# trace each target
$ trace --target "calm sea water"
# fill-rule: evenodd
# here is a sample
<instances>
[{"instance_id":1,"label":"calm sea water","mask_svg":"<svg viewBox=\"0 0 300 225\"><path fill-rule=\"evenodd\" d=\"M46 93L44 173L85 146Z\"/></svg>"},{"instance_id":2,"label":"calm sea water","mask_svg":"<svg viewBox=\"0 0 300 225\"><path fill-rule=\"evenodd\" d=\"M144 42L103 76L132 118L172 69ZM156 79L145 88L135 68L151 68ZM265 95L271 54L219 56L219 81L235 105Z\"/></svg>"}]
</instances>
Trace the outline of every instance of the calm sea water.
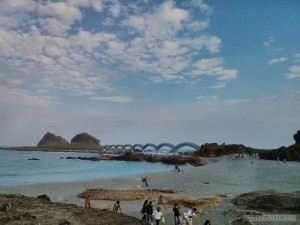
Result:
<instances>
[{"instance_id":1,"label":"calm sea water","mask_svg":"<svg viewBox=\"0 0 300 225\"><path fill-rule=\"evenodd\" d=\"M97 161L97 162L82 160L70 160L65 158L69 156L78 157L78 156L87 157L97 156L96 153L47 152L27 151L0 150L0 186L13 186L23 184L29 184L55 182L68 181L75 181L99 178L106 178L154 172L158 172L166 170L166 165L159 163L135 162L113 161ZM32 158L37 158L40 160L27 160ZM61 159L62 156L65 159Z\"/></svg>"}]
</instances>

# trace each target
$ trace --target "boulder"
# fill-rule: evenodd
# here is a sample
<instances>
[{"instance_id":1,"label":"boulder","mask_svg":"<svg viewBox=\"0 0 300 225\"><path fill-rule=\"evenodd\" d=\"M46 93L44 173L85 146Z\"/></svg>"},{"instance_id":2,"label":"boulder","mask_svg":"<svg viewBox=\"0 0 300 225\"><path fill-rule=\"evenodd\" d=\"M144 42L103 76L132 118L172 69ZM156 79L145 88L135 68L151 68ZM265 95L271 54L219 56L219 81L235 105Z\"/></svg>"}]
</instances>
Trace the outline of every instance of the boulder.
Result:
<instances>
[{"instance_id":1,"label":"boulder","mask_svg":"<svg viewBox=\"0 0 300 225\"><path fill-rule=\"evenodd\" d=\"M37 146L39 147L46 146L50 146L65 145L69 144L65 139L60 136L56 136L55 134L48 132L47 132L39 142Z\"/></svg>"},{"instance_id":2,"label":"boulder","mask_svg":"<svg viewBox=\"0 0 300 225\"><path fill-rule=\"evenodd\" d=\"M51 201L49 196L45 194L37 196L38 199L40 199L50 202Z\"/></svg>"},{"instance_id":3,"label":"boulder","mask_svg":"<svg viewBox=\"0 0 300 225\"><path fill-rule=\"evenodd\" d=\"M262 211L272 212L277 213L300 213L300 192L283 193L272 190L266 190L262 191L256 191L248 193L243 194L234 199L233 203L237 205L245 205L247 209Z\"/></svg>"},{"instance_id":4,"label":"boulder","mask_svg":"<svg viewBox=\"0 0 300 225\"><path fill-rule=\"evenodd\" d=\"M87 133L80 133L82 134L78 134L72 138L71 143L72 144L85 144L100 145L100 140L95 138L96 137L94 137Z\"/></svg>"}]
</instances>

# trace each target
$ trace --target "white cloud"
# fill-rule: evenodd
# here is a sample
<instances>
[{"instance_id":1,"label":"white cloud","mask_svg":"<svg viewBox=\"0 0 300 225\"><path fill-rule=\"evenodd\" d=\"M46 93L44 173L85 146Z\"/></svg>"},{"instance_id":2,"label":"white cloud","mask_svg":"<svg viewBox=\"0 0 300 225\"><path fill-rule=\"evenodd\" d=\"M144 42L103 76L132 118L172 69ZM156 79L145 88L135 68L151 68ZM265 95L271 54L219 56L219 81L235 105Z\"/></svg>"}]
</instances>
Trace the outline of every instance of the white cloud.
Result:
<instances>
[{"instance_id":1,"label":"white cloud","mask_svg":"<svg viewBox=\"0 0 300 225\"><path fill-rule=\"evenodd\" d=\"M111 54L120 55L120 54L124 55L124 51L126 47L126 43L122 42L114 41L112 41L108 43L108 48L107 50L109 54Z\"/></svg>"},{"instance_id":2,"label":"white cloud","mask_svg":"<svg viewBox=\"0 0 300 225\"><path fill-rule=\"evenodd\" d=\"M120 15L122 7L119 1L114 1L110 7L109 6L109 10L112 16L114 17L118 17Z\"/></svg>"},{"instance_id":3,"label":"white cloud","mask_svg":"<svg viewBox=\"0 0 300 225\"><path fill-rule=\"evenodd\" d=\"M134 15L125 20L123 20L122 24L129 26L135 29L142 34L145 38L149 38L154 37L159 40L164 39L167 37L171 37L183 28L183 22L188 18L189 14L186 10L179 9L174 6L174 2L170 1L166 1L152 14L148 14L144 16L138 16Z\"/></svg>"},{"instance_id":4,"label":"white cloud","mask_svg":"<svg viewBox=\"0 0 300 225\"><path fill-rule=\"evenodd\" d=\"M68 4L72 6L76 6L89 7L91 6L95 11L100 12L103 10L103 1L101 0L67 0Z\"/></svg>"},{"instance_id":5,"label":"white cloud","mask_svg":"<svg viewBox=\"0 0 300 225\"><path fill-rule=\"evenodd\" d=\"M0 83L4 88L4 86L9 87L13 87L20 86L23 82L21 78L17 75L16 74L12 74L8 75L3 73L0 73Z\"/></svg>"},{"instance_id":6,"label":"white cloud","mask_svg":"<svg viewBox=\"0 0 300 225\"><path fill-rule=\"evenodd\" d=\"M279 57L281 58L274 58L270 60L269 60L268 64L271 65L277 64L278 63L287 61L287 58L283 57Z\"/></svg>"},{"instance_id":7,"label":"white cloud","mask_svg":"<svg viewBox=\"0 0 300 225\"><path fill-rule=\"evenodd\" d=\"M296 53L294 54L293 55L293 61L298 63L299 61L300 63L300 53Z\"/></svg>"},{"instance_id":8,"label":"white cloud","mask_svg":"<svg viewBox=\"0 0 300 225\"><path fill-rule=\"evenodd\" d=\"M171 41L167 40L169 41L164 41L162 42L162 46L155 49L155 53L159 56L176 56L184 54L189 51L189 49L180 45L180 43L175 41Z\"/></svg>"},{"instance_id":9,"label":"white cloud","mask_svg":"<svg viewBox=\"0 0 300 225\"><path fill-rule=\"evenodd\" d=\"M221 39L215 36L210 36L204 35L196 38L185 38L181 39L181 43L184 45L188 45L191 48L193 48L197 50L207 49L210 53L217 53L220 51L221 43Z\"/></svg>"},{"instance_id":10,"label":"white cloud","mask_svg":"<svg viewBox=\"0 0 300 225\"><path fill-rule=\"evenodd\" d=\"M172 1L166 1L166 2L162 4L157 13L158 17L163 19L163 21L169 22L174 24L178 26L180 26L181 22L188 18L189 13L187 11L180 9L174 7L174 2Z\"/></svg>"},{"instance_id":11,"label":"white cloud","mask_svg":"<svg viewBox=\"0 0 300 225\"><path fill-rule=\"evenodd\" d=\"M275 40L274 35L273 37L272 35L268 37L267 40L268 41L263 42L263 45L267 47L271 47L273 44Z\"/></svg>"},{"instance_id":12,"label":"white cloud","mask_svg":"<svg viewBox=\"0 0 300 225\"><path fill-rule=\"evenodd\" d=\"M75 46L82 47L88 52L90 52L101 45L101 44L105 45L116 39L116 35L107 33L99 33L93 34L87 31L80 31L78 34L72 37L73 43Z\"/></svg>"},{"instance_id":13,"label":"white cloud","mask_svg":"<svg viewBox=\"0 0 300 225\"><path fill-rule=\"evenodd\" d=\"M300 78L300 65L292 65L294 66L290 66L289 69L288 67L289 71L286 75L288 79L291 79Z\"/></svg>"},{"instance_id":14,"label":"white cloud","mask_svg":"<svg viewBox=\"0 0 300 225\"><path fill-rule=\"evenodd\" d=\"M210 88L216 89L220 89L226 87L227 83L225 82L219 82L217 83L213 86Z\"/></svg>"},{"instance_id":15,"label":"white cloud","mask_svg":"<svg viewBox=\"0 0 300 225\"><path fill-rule=\"evenodd\" d=\"M0 1L0 27L6 28L7 29L16 28L23 25L30 24L32 17L31 13L35 11L38 5L34 0L26 0L28 1L16 0L13 1L9 0L4 0Z\"/></svg>"},{"instance_id":16,"label":"white cloud","mask_svg":"<svg viewBox=\"0 0 300 225\"><path fill-rule=\"evenodd\" d=\"M199 7L201 11L209 14L212 13L213 9L213 8L208 5L203 1L205 0L192 0L191 4L192 4Z\"/></svg>"},{"instance_id":17,"label":"white cloud","mask_svg":"<svg viewBox=\"0 0 300 225\"><path fill-rule=\"evenodd\" d=\"M191 21L191 22L187 24L187 29L191 30L196 31L198 32L203 30L209 28L210 24L208 20L204 21Z\"/></svg>"},{"instance_id":18,"label":"white cloud","mask_svg":"<svg viewBox=\"0 0 300 225\"><path fill-rule=\"evenodd\" d=\"M41 22L39 22L42 28L43 32L48 34L60 36L61 35L67 34L65 33L72 27L66 23L62 23L59 19L53 18L45 18L38 20Z\"/></svg>"},{"instance_id":19,"label":"white cloud","mask_svg":"<svg viewBox=\"0 0 300 225\"><path fill-rule=\"evenodd\" d=\"M194 69L191 73L192 75L197 76L201 76L205 75L210 76L217 76L217 79L220 80L225 80L234 79L236 78L238 73L237 70L234 70L226 69L221 66L223 63L223 59L221 58L210 58L208 59L202 59L195 63L194 64Z\"/></svg>"},{"instance_id":20,"label":"white cloud","mask_svg":"<svg viewBox=\"0 0 300 225\"><path fill-rule=\"evenodd\" d=\"M42 6L41 4L37 10L38 15L42 18L56 18L60 20L62 22L70 25L71 24L76 20L80 20L82 16L81 12L77 7L68 5L64 2L55 2L47 4L43 5Z\"/></svg>"},{"instance_id":21,"label":"white cloud","mask_svg":"<svg viewBox=\"0 0 300 225\"><path fill-rule=\"evenodd\" d=\"M101 23L105 26L113 26L115 24L113 19L109 17L105 18L105 20Z\"/></svg>"},{"instance_id":22,"label":"white cloud","mask_svg":"<svg viewBox=\"0 0 300 225\"><path fill-rule=\"evenodd\" d=\"M127 8L118 1L74 0L56 2L30 1L4 1L0 3L9 12L13 12L12 19L17 18L15 25L20 29L0 29L0 51L1 60L6 66L6 71L15 71L18 75L11 79L10 84L20 85L21 80L23 85L33 90L43 90L54 95L59 91L64 91L70 94L95 96L100 89L110 92L105 94L115 94L116 90L109 82L121 73L148 74L143 77L153 82L191 82L191 77L185 78L191 69L191 65L195 64L194 53L205 49L210 54L220 53L221 39L215 36L199 33L209 27L209 18L202 21L192 21L192 14L186 9L177 8L173 1L165 1L151 10L143 14L138 13L143 10L133 5ZM110 26L100 31L77 27L88 15L84 14L91 9L101 12L106 19L103 23L110 25L116 24L115 21L120 20L117 29L112 31ZM235 78L238 73L234 70L229 70L220 65L209 69L210 73L201 75L214 76L219 80L227 80ZM185 32L197 33L196 37L190 38L180 33ZM197 3L200 8L205 9L205 4L201 1ZM18 18L21 8L24 8L22 16ZM111 13L119 19L108 17ZM34 79L35 83L29 83L30 79ZM11 6L14 2L17 6ZM29 79L23 79L25 75Z\"/></svg>"},{"instance_id":23,"label":"white cloud","mask_svg":"<svg viewBox=\"0 0 300 225\"><path fill-rule=\"evenodd\" d=\"M93 100L104 101L106 101L118 103L131 103L135 101L133 97L127 96L95 96L97 97L92 97Z\"/></svg>"},{"instance_id":24,"label":"white cloud","mask_svg":"<svg viewBox=\"0 0 300 225\"><path fill-rule=\"evenodd\" d=\"M10 105L17 105L18 107L22 106L23 107L25 106L31 108L40 108L55 107L58 103L47 97L33 95L28 92L28 91L20 89L14 88L8 88L2 85L1 84L0 93L0 100L1 104Z\"/></svg>"}]
</instances>

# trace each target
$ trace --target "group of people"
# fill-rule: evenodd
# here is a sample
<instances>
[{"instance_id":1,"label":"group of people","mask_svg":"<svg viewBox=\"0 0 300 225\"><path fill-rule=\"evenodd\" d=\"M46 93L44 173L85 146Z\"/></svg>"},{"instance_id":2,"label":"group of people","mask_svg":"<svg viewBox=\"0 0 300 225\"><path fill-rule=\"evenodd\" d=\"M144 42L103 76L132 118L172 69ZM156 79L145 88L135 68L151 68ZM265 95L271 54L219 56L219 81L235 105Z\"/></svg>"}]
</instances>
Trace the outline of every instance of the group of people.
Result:
<instances>
[{"instance_id":1,"label":"group of people","mask_svg":"<svg viewBox=\"0 0 300 225\"><path fill-rule=\"evenodd\" d=\"M161 219L163 219L163 223L164 222L163 211L162 213L163 209L162 205L158 204L157 208L154 210L153 211L153 206L152 201L145 200L145 201L141 210L142 216L143 214L142 219L144 221L149 221L152 225L154 220L156 223L156 225L159 225ZM160 196L159 200L161 198ZM159 204L159 201L158 202ZM162 204L162 201L161 202Z\"/></svg>"},{"instance_id":2,"label":"group of people","mask_svg":"<svg viewBox=\"0 0 300 225\"><path fill-rule=\"evenodd\" d=\"M173 209L173 213L175 224L176 225L182 224L187 225L185 224L192 225L193 223L193 218L194 216L199 224L200 222L200 221L196 215L197 211L197 209L195 208L189 209L187 212L183 213L182 214L181 209L177 203L175 203ZM208 221L204 224L206 225L210 225L210 222Z\"/></svg>"},{"instance_id":3,"label":"group of people","mask_svg":"<svg viewBox=\"0 0 300 225\"><path fill-rule=\"evenodd\" d=\"M118 200L117 200L114 205L113 207L113 211L118 212L122 213L120 212L122 212L121 209L120 201ZM90 209L91 205L91 200L90 195L88 195L85 200L85 207L89 207Z\"/></svg>"},{"instance_id":4,"label":"group of people","mask_svg":"<svg viewBox=\"0 0 300 225\"><path fill-rule=\"evenodd\" d=\"M179 165L175 165L174 170L176 172L183 172L183 169L182 171Z\"/></svg>"},{"instance_id":5,"label":"group of people","mask_svg":"<svg viewBox=\"0 0 300 225\"><path fill-rule=\"evenodd\" d=\"M162 195L160 195L158 199L158 204L157 208L153 212L153 206L152 201L145 200L145 201L141 210L142 215L142 219L143 221L147 221L153 225L153 221L155 221L157 225L159 225L160 221L165 222L163 211L164 212ZM175 225L192 225L193 223L193 218L195 218L199 224L201 222L200 221L196 215L197 211L197 209L196 208L192 208L187 211L187 212L183 213L182 214L181 209L177 203L175 203L173 209L173 215L175 223ZM205 225L211 225L210 221L206 220L204 224Z\"/></svg>"},{"instance_id":6,"label":"group of people","mask_svg":"<svg viewBox=\"0 0 300 225\"><path fill-rule=\"evenodd\" d=\"M145 200L145 201L140 212L142 213L142 221L147 221L153 225L154 220L156 224L157 225L159 225L160 221L165 222L164 216L163 213L164 208L163 207L163 200L162 195L160 195L157 202L158 204L155 210L154 210L152 201ZM194 208L190 209L186 212L182 214L181 209L177 202L176 204L175 202L173 209L173 215L175 223L175 225L192 225L193 223L193 218L197 219L198 224L200 221L196 215L198 209ZM121 201L117 200L113 207L113 211L118 212L122 212L120 202ZM90 195L88 195L85 200L85 207L91 207L91 202ZM210 221L206 220L204 224L205 225L211 225Z\"/></svg>"},{"instance_id":7,"label":"group of people","mask_svg":"<svg viewBox=\"0 0 300 225\"><path fill-rule=\"evenodd\" d=\"M182 213L180 208L178 204L176 203L175 202L173 209L173 213L175 224L176 225L182 224L183 225L192 225L193 223L193 218L194 216L198 223L200 223L200 221L196 215L197 211L197 209L195 208L189 209L187 212L183 213ZM204 224L205 225L211 225L210 221L208 220L206 220Z\"/></svg>"}]
</instances>

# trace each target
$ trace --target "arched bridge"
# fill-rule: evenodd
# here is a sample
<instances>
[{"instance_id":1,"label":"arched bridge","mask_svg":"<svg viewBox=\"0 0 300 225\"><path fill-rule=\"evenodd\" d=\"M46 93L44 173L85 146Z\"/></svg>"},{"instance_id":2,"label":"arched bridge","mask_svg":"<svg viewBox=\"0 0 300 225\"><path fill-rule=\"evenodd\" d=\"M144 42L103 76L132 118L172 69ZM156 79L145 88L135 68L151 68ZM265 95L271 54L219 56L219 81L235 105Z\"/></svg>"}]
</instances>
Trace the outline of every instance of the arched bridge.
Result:
<instances>
[{"instance_id":1,"label":"arched bridge","mask_svg":"<svg viewBox=\"0 0 300 225\"><path fill-rule=\"evenodd\" d=\"M127 144L121 145L123 144L111 145L105 145L104 147L107 149L111 149L122 150L124 154L125 151L131 151L133 154L134 152L135 151L139 151L144 153L145 150L150 147L156 151L156 155L157 155L159 151L165 147L167 147L171 149L170 151L175 153L178 152L179 149L185 147L190 147L194 149L196 151L200 150L200 146L194 143L190 142L183 142L176 145L174 145L170 143L162 143L158 145L152 143L148 143L144 145L140 144L136 144L132 145L131 144Z\"/></svg>"}]
</instances>

